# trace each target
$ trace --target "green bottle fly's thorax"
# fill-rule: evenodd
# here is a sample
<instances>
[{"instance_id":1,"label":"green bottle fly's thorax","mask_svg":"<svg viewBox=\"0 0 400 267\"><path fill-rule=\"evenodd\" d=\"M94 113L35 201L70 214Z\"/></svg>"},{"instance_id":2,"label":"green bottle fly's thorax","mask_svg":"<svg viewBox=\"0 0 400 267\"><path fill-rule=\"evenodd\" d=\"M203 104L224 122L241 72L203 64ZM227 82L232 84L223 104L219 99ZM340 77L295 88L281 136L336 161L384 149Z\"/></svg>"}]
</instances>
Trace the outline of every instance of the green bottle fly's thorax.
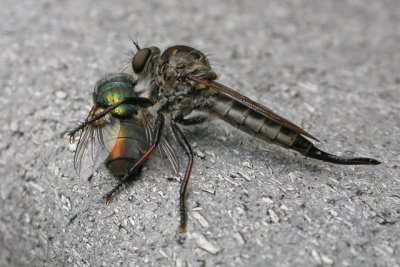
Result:
<instances>
[{"instance_id":1,"label":"green bottle fly's thorax","mask_svg":"<svg viewBox=\"0 0 400 267\"><path fill-rule=\"evenodd\" d=\"M136 97L137 95L132 88L130 88L129 84L121 82L110 82L98 88L97 95L97 103L106 108L113 105L124 98L131 97ZM111 113L113 116L122 117L127 117L132 116L135 112L135 107L129 104L123 104L118 107L114 109Z\"/></svg>"}]
</instances>

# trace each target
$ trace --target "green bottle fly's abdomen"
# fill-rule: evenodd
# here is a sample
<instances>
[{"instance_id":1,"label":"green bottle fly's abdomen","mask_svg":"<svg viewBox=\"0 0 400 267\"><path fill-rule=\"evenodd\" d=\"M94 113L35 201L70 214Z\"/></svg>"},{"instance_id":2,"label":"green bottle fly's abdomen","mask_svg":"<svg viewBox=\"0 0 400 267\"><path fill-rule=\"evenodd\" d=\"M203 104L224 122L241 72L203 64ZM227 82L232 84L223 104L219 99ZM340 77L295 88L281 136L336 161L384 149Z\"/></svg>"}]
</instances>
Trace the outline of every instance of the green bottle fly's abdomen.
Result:
<instances>
[{"instance_id":1,"label":"green bottle fly's abdomen","mask_svg":"<svg viewBox=\"0 0 400 267\"><path fill-rule=\"evenodd\" d=\"M122 120L120 123L120 128L118 136L114 137L114 142L115 142L105 163L106 166L114 176L119 177L124 176L135 163L139 160L142 155L148 148L148 142L144 131L144 127L141 123L134 120Z\"/></svg>"}]
</instances>

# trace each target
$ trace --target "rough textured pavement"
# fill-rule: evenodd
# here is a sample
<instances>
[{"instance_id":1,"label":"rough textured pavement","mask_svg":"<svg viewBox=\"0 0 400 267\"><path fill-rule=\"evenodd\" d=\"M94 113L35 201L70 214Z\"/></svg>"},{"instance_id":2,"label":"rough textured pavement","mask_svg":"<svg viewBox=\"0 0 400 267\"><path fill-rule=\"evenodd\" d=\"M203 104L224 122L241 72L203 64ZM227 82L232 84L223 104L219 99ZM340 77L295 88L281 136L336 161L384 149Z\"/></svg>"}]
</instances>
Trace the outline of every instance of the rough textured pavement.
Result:
<instances>
[{"instance_id":1,"label":"rough textured pavement","mask_svg":"<svg viewBox=\"0 0 400 267\"><path fill-rule=\"evenodd\" d=\"M0 266L400 266L400 146L400 1L305 1L118 1L53 1L3 0L0 12L0 115L1 119L0 146ZM196 153L189 199L189 234L184 246L176 242L175 233L178 223L178 200L179 182L171 177L171 168L159 157L152 157L139 179L123 188L111 206L105 205L101 198L117 181L101 170L90 182L78 178L73 169L73 152L63 134L88 113L94 83L106 73L120 70L129 58L125 53L133 48L129 35L143 45L157 45L163 48L176 44L187 44L202 49L208 53L216 69L222 74L221 81L297 123L320 139L318 146L327 151L345 155L371 156L382 161L381 166L340 166L317 161L252 138L219 121L186 129L187 135ZM184 155L181 160L181 171L185 163Z\"/></svg>"}]
</instances>

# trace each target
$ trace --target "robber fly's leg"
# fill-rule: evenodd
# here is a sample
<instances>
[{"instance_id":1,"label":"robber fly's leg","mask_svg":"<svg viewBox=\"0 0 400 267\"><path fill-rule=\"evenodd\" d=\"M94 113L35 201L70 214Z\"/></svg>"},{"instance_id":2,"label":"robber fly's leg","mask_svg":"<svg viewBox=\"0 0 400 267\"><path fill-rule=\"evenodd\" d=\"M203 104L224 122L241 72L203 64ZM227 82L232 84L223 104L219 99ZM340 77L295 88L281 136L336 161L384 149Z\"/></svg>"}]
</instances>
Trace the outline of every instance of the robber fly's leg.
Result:
<instances>
[{"instance_id":1,"label":"robber fly's leg","mask_svg":"<svg viewBox=\"0 0 400 267\"><path fill-rule=\"evenodd\" d=\"M153 138L151 147L150 147L146 153L144 153L142 157L136 162L134 166L130 168L128 172L124 175L118 184L110 191L106 194L105 193L104 197L106 200L107 204L110 204L112 200L112 194L119 189L122 185L124 183L130 179L136 174L140 171L140 169L144 163L152 153L154 150L158 145L160 141L165 119L164 120L164 115L160 114L159 114L156 120L154 127Z\"/></svg>"},{"instance_id":2,"label":"robber fly's leg","mask_svg":"<svg viewBox=\"0 0 400 267\"><path fill-rule=\"evenodd\" d=\"M150 100L154 102L154 103L157 102L159 93L159 88L154 78L150 83L149 88L149 96L148 96Z\"/></svg>"},{"instance_id":3,"label":"robber fly's leg","mask_svg":"<svg viewBox=\"0 0 400 267\"><path fill-rule=\"evenodd\" d=\"M95 116L90 116L81 124L80 125L69 132L68 134L73 140L73 137L76 133L77 132L85 127L89 124L90 124L103 117L116 108L123 104L127 104L136 105L140 107L148 107L154 105L152 101L147 98L141 97L127 97L129 98L124 98L117 102L113 105L94 115Z\"/></svg>"},{"instance_id":4,"label":"robber fly's leg","mask_svg":"<svg viewBox=\"0 0 400 267\"><path fill-rule=\"evenodd\" d=\"M187 230L187 210L186 199L189 180L193 164L193 160L194 156L190 145L182 132L178 126L173 122L172 125L172 129L175 136L180 145L183 147L188 157L188 163L186 169L185 174L182 181L180 191L180 225L178 231L180 233L185 233Z\"/></svg>"},{"instance_id":5,"label":"robber fly's leg","mask_svg":"<svg viewBox=\"0 0 400 267\"><path fill-rule=\"evenodd\" d=\"M205 122L208 118L205 116L197 115L199 116L196 116L186 119L183 118L175 119L176 122L182 125L194 125L199 124Z\"/></svg>"},{"instance_id":6,"label":"robber fly's leg","mask_svg":"<svg viewBox=\"0 0 400 267\"><path fill-rule=\"evenodd\" d=\"M131 171L131 170L128 172L129 174L128 178L123 179L125 180L120 180L118 184L111 190L106 194L102 197L105 199L107 205L109 205L111 204L113 199L112 200L112 195L126 182L131 178L140 173L141 166L140 166L136 168L136 170Z\"/></svg>"}]
</instances>

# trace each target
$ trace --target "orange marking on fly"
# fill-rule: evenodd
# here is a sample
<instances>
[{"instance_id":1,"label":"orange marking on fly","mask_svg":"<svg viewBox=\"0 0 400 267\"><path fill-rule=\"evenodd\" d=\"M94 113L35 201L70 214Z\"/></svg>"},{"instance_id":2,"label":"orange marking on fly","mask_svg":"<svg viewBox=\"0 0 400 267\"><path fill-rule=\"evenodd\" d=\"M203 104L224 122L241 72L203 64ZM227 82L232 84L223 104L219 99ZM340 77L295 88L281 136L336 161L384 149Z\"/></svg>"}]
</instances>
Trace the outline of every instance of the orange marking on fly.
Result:
<instances>
[{"instance_id":1,"label":"orange marking on fly","mask_svg":"<svg viewBox=\"0 0 400 267\"><path fill-rule=\"evenodd\" d=\"M177 231L179 235L180 234L183 234L187 232L187 225L180 225Z\"/></svg>"},{"instance_id":2,"label":"orange marking on fly","mask_svg":"<svg viewBox=\"0 0 400 267\"><path fill-rule=\"evenodd\" d=\"M127 144L127 139L125 138L129 137L129 134L125 128L126 127L121 127L119 130L118 136L117 136L113 147L111 152L110 153L110 157L114 159L117 158L124 157L129 154L130 147Z\"/></svg>"},{"instance_id":3,"label":"orange marking on fly","mask_svg":"<svg viewBox=\"0 0 400 267\"><path fill-rule=\"evenodd\" d=\"M105 115L107 116L104 116L100 118L93 122L94 124L94 125L98 126L102 126L106 124L107 122L107 118L105 118L109 115ZM100 113L104 111L104 109L100 107L96 107L98 108L94 109L91 115L91 116L95 116Z\"/></svg>"},{"instance_id":4,"label":"orange marking on fly","mask_svg":"<svg viewBox=\"0 0 400 267\"><path fill-rule=\"evenodd\" d=\"M125 149L126 143L123 139L117 139L113 147L111 152L110 153L110 158L119 158L124 156L125 155L124 151L125 153L126 147Z\"/></svg>"}]
</instances>

